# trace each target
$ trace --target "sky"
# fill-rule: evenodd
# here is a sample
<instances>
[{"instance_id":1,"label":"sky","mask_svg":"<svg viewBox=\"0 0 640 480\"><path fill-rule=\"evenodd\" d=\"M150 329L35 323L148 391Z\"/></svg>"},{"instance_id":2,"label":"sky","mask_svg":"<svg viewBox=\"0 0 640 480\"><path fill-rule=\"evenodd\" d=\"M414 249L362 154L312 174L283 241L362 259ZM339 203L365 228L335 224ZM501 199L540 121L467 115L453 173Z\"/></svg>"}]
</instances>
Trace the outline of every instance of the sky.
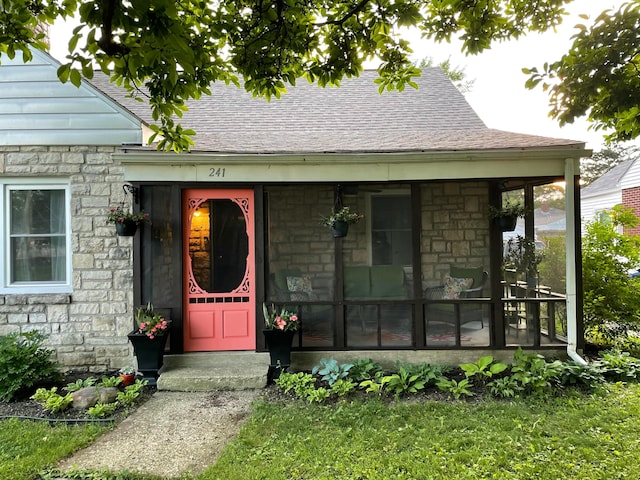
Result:
<instances>
[{"instance_id":1,"label":"sky","mask_svg":"<svg viewBox=\"0 0 640 480\"><path fill-rule=\"evenodd\" d=\"M528 90L523 86L528 77L520 71L524 67L541 67L543 63L558 60L570 47L571 37L575 32L574 25L585 21L578 17L582 12L594 18L606 8L618 8L625 0L576 0L567 6L570 14L556 30L536 35L531 34L518 40L495 44L490 50L474 56L466 56L460 52L460 42L438 44L421 38L417 31L402 34L411 42L416 62L428 56L438 63L450 57L452 66L464 68L468 79L475 79L472 90L465 95L468 102L489 128L587 142L587 147L597 151L603 148L602 132L589 131L587 121L581 118L573 124L560 128L556 121L548 117L548 95L540 89ZM51 28L51 54L59 60L64 61L67 41L74 24L61 22Z\"/></svg>"}]
</instances>

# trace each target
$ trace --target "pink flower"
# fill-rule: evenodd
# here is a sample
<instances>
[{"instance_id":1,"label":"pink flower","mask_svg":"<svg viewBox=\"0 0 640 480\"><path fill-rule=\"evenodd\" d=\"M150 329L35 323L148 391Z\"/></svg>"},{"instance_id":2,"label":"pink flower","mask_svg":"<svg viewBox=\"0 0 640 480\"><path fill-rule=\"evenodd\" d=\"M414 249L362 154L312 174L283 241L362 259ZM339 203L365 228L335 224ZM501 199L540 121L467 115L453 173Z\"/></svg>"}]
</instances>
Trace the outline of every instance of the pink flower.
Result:
<instances>
[{"instance_id":1,"label":"pink flower","mask_svg":"<svg viewBox=\"0 0 640 480\"><path fill-rule=\"evenodd\" d=\"M155 338L153 334L149 334L148 336L150 339L154 339Z\"/></svg>"},{"instance_id":2,"label":"pink flower","mask_svg":"<svg viewBox=\"0 0 640 480\"><path fill-rule=\"evenodd\" d=\"M286 321L284 321L281 317L277 317L276 319L276 323L277 327L281 330L285 330L284 329L286 325Z\"/></svg>"},{"instance_id":3,"label":"pink flower","mask_svg":"<svg viewBox=\"0 0 640 480\"><path fill-rule=\"evenodd\" d=\"M292 315L290 318L291 321L294 322L298 320L298 319L297 315Z\"/></svg>"},{"instance_id":4,"label":"pink flower","mask_svg":"<svg viewBox=\"0 0 640 480\"><path fill-rule=\"evenodd\" d=\"M145 322L141 322L140 325L140 329L144 329L147 325Z\"/></svg>"}]
</instances>

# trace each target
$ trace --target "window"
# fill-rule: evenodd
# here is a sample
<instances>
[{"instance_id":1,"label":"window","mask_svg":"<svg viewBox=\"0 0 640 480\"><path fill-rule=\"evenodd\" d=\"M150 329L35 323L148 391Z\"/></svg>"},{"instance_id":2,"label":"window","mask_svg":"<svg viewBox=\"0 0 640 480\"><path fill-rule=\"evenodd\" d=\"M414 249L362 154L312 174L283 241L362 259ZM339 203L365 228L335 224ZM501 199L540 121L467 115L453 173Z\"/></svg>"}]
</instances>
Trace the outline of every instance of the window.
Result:
<instances>
[{"instance_id":1,"label":"window","mask_svg":"<svg viewBox=\"0 0 640 480\"><path fill-rule=\"evenodd\" d=\"M391 195L371 195L371 248L373 265L412 265L411 220L411 197L407 194L395 194Z\"/></svg>"},{"instance_id":2,"label":"window","mask_svg":"<svg viewBox=\"0 0 640 480\"><path fill-rule=\"evenodd\" d=\"M43 184L24 183L14 180L9 184L6 180L0 184L3 189L1 214L4 234L0 240L5 265L0 274L0 290L6 293L54 293L70 291L70 271L69 210L68 204L69 192L68 185L56 182Z\"/></svg>"}]
</instances>

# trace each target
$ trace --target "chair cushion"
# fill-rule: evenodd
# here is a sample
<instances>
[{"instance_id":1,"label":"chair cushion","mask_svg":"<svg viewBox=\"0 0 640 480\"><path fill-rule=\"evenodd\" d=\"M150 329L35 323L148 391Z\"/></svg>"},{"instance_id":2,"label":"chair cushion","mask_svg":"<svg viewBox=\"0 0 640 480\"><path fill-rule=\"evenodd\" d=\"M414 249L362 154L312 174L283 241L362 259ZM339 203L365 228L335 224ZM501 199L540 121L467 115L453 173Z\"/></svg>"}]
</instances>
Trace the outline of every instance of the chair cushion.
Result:
<instances>
[{"instance_id":1,"label":"chair cushion","mask_svg":"<svg viewBox=\"0 0 640 480\"><path fill-rule=\"evenodd\" d=\"M483 267L459 267L451 264L450 269L450 276L456 278L472 278L472 285L466 288L474 288L478 286L482 283L483 273Z\"/></svg>"},{"instance_id":2,"label":"chair cushion","mask_svg":"<svg viewBox=\"0 0 640 480\"><path fill-rule=\"evenodd\" d=\"M406 293L404 283L404 270L401 266L393 265L380 265L371 267L371 297L382 299L401 299L406 297Z\"/></svg>"},{"instance_id":3,"label":"chair cushion","mask_svg":"<svg viewBox=\"0 0 640 480\"><path fill-rule=\"evenodd\" d=\"M471 287L473 283L473 278L458 278L449 276L445 276L444 282L444 286L443 299L456 299L460 298L461 292Z\"/></svg>"},{"instance_id":4,"label":"chair cushion","mask_svg":"<svg viewBox=\"0 0 640 480\"><path fill-rule=\"evenodd\" d=\"M312 287L311 278L308 276L287 276L287 289L291 292L303 292L309 294L312 292Z\"/></svg>"},{"instance_id":5,"label":"chair cushion","mask_svg":"<svg viewBox=\"0 0 640 480\"><path fill-rule=\"evenodd\" d=\"M371 286L370 277L370 266L348 266L344 268L344 297L350 299L365 299L370 297Z\"/></svg>"}]
</instances>

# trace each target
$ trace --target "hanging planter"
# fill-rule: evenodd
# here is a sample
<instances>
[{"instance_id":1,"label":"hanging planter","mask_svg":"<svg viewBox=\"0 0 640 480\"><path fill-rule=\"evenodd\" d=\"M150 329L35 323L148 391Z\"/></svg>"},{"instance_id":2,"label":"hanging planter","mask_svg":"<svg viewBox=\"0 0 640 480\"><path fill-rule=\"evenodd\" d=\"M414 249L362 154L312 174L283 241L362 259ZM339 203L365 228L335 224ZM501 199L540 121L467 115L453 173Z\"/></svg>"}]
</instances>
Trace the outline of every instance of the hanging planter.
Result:
<instances>
[{"instance_id":1,"label":"hanging planter","mask_svg":"<svg viewBox=\"0 0 640 480\"><path fill-rule=\"evenodd\" d=\"M489 216L493 219L497 229L502 232L513 231L515 230L518 217L524 217L526 212L525 207L519 203L513 204L507 202L500 209L489 205Z\"/></svg>"},{"instance_id":2,"label":"hanging planter","mask_svg":"<svg viewBox=\"0 0 640 480\"><path fill-rule=\"evenodd\" d=\"M350 224L355 224L363 218L363 215L353 212L351 212L349 207L345 206L336 211L329 216L322 219L322 224L331 228L334 238L339 238L344 237L347 235Z\"/></svg>"},{"instance_id":3,"label":"hanging planter","mask_svg":"<svg viewBox=\"0 0 640 480\"><path fill-rule=\"evenodd\" d=\"M138 225L149 221L149 214L143 210L137 213L132 213L129 209L124 207L124 202L120 202L117 207L112 207L107 215L107 223L111 223L115 224L117 236L132 236L136 233Z\"/></svg>"},{"instance_id":4,"label":"hanging planter","mask_svg":"<svg viewBox=\"0 0 640 480\"><path fill-rule=\"evenodd\" d=\"M345 221L336 220L331 227L334 238L346 237L349 229L349 224Z\"/></svg>"},{"instance_id":5,"label":"hanging planter","mask_svg":"<svg viewBox=\"0 0 640 480\"><path fill-rule=\"evenodd\" d=\"M134 236L137 230L137 223L132 220L126 220L122 222L115 222L116 231L117 235L122 236Z\"/></svg>"},{"instance_id":6,"label":"hanging planter","mask_svg":"<svg viewBox=\"0 0 640 480\"><path fill-rule=\"evenodd\" d=\"M514 215L504 215L506 216L496 217L495 220L496 225L500 232L505 232L514 231L516 227L517 223L518 216Z\"/></svg>"}]
</instances>

